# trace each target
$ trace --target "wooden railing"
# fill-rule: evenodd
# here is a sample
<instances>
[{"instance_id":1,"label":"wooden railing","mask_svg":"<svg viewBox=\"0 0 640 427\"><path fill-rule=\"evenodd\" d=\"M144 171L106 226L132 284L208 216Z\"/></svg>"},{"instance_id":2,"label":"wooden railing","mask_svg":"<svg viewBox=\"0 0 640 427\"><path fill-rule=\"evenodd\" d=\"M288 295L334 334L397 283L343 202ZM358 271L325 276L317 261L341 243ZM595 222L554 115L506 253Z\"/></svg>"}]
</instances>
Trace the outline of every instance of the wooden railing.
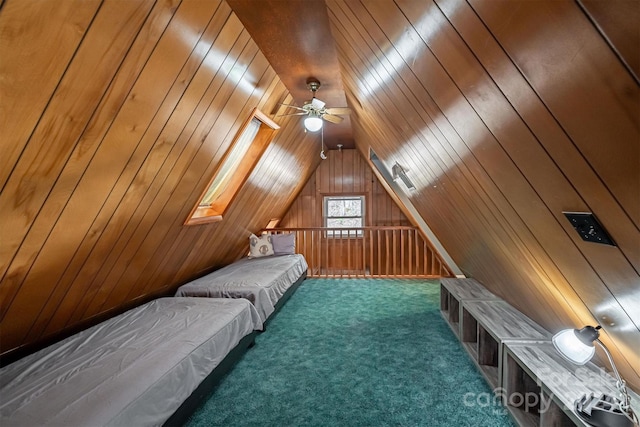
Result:
<instances>
[{"instance_id":1,"label":"wooden railing","mask_svg":"<svg viewBox=\"0 0 640 427\"><path fill-rule=\"evenodd\" d=\"M261 231L275 234L284 233L294 233L296 237L296 252L304 255L309 266L308 277L352 277L385 278L389 277L402 278L431 278L452 276L446 265L442 262L431 246L422 236L418 229L411 227L385 226L381 227L347 228L287 228L265 229Z\"/></svg>"}]
</instances>

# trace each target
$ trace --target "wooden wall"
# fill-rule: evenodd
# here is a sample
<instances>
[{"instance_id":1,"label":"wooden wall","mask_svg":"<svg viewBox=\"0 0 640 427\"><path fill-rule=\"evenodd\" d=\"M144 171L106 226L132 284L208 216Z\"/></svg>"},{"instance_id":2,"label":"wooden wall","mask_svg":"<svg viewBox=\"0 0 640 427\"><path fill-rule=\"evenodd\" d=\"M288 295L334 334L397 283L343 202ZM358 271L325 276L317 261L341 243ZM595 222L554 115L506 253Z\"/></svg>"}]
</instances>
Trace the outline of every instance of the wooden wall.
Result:
<instances>
[{"instance_id":1,"label":"wooden wall","mask_svg":"<svg viewBox=\"0 0 640 427\"><path fill-rule=\"evenodd\" d=\"M327 151L327 159L321 162L280 222L277 228L304 228L323 227L323 197L327 195L365 195L365 226L413 226L411 222L392 198L373 172L369 164L358 150L352 149ZM315 239L315 243L325 250L312 249L314 239L307 240L300 249L305 254L321 254L320 258L309 265L319 267L319 271L311 273L323 277L329 270L343 274L362 275L365 268L370 275L409 275L409 270L414 275L427 275L434 277L450 275L449 269L428 240L424 236L419 240L412 236L411 245L407 237L409 230L401 231L406 235L401 239L399 230L388 230L366 234L365 239L343 239L320 237ZM417 256L410 258L405 256L401 263L396 255L410 251Z\"/></svg>"},{"instance_id":2,"label":"wooden wall","mask_svg":"<svg viewBox=\"0 0 640 427\"><path fill-rule=\"evenodd\" d=\"M307 136L297 120L280 121L282 126L221 223L193 226L183 224L239 128L255 106L271 116L280 102L290 102L289 93L225 1L136 0L75 1L7 0L0 11L0 186L0 352L10 357L27 348L161 294L171 293L179 284L208 269L230 263L246 250L249 233L262 229L273 215L282 215L318 164L319 142Z\"/></svg>"},{"instance_id":3,"label":"wooden wall","mask_svg":"<svg viewBox=\"0 0 640 427\"><path fill-rule=\"evenodd\" d=\"M392 1L326 0L348 100L353 110L352 119L357 147L365 152L370 145L388 166L396 161L407 166L418 189L409 197L459 267L553 332L565 327L599 323L604 326L603 341L610 347L623 375L636 389L640 389L640 90L632 72L636 61L625 56L638 51L637 12L633 26L614 25L618 34L610 38L575 1L458 0ZM563 211L592 211L618 245L614 247L583 242L564 216ZM628 8L629 2L607 2L607 8ZM606 13L607 18L621 17L625 13Z\"/></svg>"},{"instance_id":4,"label":"wooden wall","mask_svg":"<svg viewBox=\"0 0 640 427\"><path fill-rule=\"evenodd\" d=\"M611 0L604 9L595 0L377 0L326 0L358 151L367 152L369 145L386 164L402 163L418 187L410 199L459 267L550 330L597 323L604 325L603 337L627 380L640 391L640 97L638 81L638 1ZM297 119L287 119L221 223L189 227L182 225L241 123L255 106L272 116L279 102L291 102L290 94L225 1L151 0L4 0L0 12L0 353L4 355L166 292L203 271L229 262L245 250L247 233L263 228L272 217L283 217L293 227L297 209L306 209L323 169L313 174L320 161L318 138L304 133ZM592 211L616 242L615 248L582 241L561 212ZM332 191L365 185L342 180ZM380 218L405 221L390 208ZM295 198L311 175L300 199Z\"/></svg>"},{"instance_id":5,"label":"wooden wall","mask_svg":"<svg viewBox=\"0 0 640 427\"><path fill-rule=\"evenodd\" d=\"M366 205L366 226L407 226L412 225L372 172L371 168L358 150L352 149L326 151L327 159L321 162L302 190L280 222L279 227L287 228L304 227L324 227L322 213L323 195L365 195Z\"/></svg>"}]
</instances>

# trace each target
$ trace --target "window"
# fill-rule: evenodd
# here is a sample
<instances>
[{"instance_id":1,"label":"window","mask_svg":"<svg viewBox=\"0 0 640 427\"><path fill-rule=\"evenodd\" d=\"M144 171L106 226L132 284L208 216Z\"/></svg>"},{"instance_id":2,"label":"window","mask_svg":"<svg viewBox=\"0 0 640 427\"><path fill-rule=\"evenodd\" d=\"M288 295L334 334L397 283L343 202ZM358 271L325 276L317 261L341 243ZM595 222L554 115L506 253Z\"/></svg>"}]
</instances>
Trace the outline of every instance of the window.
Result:
<instances>
[{"instance_id":1,"label":"window","mask_svg":"<svg viewBox=\"0 0 640 427\"><path fill-rule=\"evenodd\" d=\"M244 123L232 144L225 154L219 166L199 200L198 204L192 210L185 224L189 225L220 221L223 215L250 174L273 137L279 126L258 110L254 109L249 119Z\"/></svg>"},{"instance_id":2,"label":"window","mask_svg":"<svg viewBox=\"0 0 640 427\"><path fill-rule=\"evenodd\" d=\"M265 228L268 229L272 229L277 227L280 222L280 219L276 218L272 218L274 219L271 219Z\"/></svg>"},{"instance_id":3,"label":"window","mask_svg":"<svg viewBox=\"0 0 640 427\"><path fill-rule=\"evenodd\" d=\"M364 227L365 207L364 196L325 196L323 200L324 208L323 206L324 226L327 228L357 228ZM327 236L346 236L347 233L336 230L327 230ZM349 230L348 236L362 236L362 230Z\"/></svg>"}]
</instances>

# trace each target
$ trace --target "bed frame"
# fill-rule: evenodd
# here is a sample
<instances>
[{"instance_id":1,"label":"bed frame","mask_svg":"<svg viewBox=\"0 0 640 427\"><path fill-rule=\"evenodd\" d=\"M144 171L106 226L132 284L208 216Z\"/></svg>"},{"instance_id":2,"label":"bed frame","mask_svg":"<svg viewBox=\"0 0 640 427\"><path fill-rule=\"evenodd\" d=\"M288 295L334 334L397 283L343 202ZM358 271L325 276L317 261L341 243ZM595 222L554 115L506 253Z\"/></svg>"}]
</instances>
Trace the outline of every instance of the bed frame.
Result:
<instances>
[{"instance_id":1,"label":"bed frame","mask_svg":"<svg viewBox=\"0 0 640 427\"><path fill-rule=\"evenodd\" d=\"M248 349L255 345L255 341L258 331L253 331L252 333L243 337L240 341L227 355L220 363L200 384L184 402L179 407L172 416L167 419L163 425L167 427L181 426L185 424L192 414L208 399L219 383L224 377L242 357Z\"/></svg>"},{"instance_id":2,"label":"bed frame","mask_svg":"<svg viewBox=\"0 0 640 427\"><path fill-rule=\"evenodd\" d=\"M307 277L306 270L297 281L291 285L276 304L274 311L264 323L262 331L255 331L243 338L238 344L222 361L201 383L181 405L176 411L162 426L168 427L181 426L185 424L193 413L209 398L216 388L219 383L224 377L242 357L248 349L255 345L255 338L258 333L263 333L266 329L266 324L279 312L282 307Z\"/></svg>"},{"instance_id":3,"label":"bed frame","mask_svg":"<svg viewBox=\"0 0 640 427\"><path fill-rule=\"evenodd\" d=\"M150 303L149 311L144 307L137 308L135 312L121 314L124 318L110 321L94 331L90 328L80 336L58 346L38 357L32 357L11 368L3 368L3 388L7 393L1 405L0 424L22 425L37 424L39 419L45 424L53 422L45 420L48 412L61 408L55 415L72 423L85 421L97 424L138 420L142 424L164 425L168 426L183 425L196 408L204 401L219 382L255 342L261 322L258 313L249 301L233 303L229 300L208 304L201 304L203 299L181 298L182 302L170 297ZM165 311L178 316L177 320L195 318L194 326L201 329L193 334L196 346L185 349L167 359L170 378L154 362L162 361L172 346L165 344L187 342L191 336L188 330L183 338L184 322L176 322L172 316L166 316ZM130 354L135 355L140 369L125 363L128 375L121 375L124 371L118 367ZM159 343L158 339L165 342L148 353L146 362L136 357L145 353L145 346ZM95 412L91 405L100 404L101 395L114 400ZM78 399L85 397L82 388L90 389L89 405ZM72 386L67 385L68 395L64 394L65 386L57 379L68 377ZM102 378L114 378L101 392ZM34 403L33 399L45 399L39 408L29 407ZM131 354L126 350L133 338L137 340ZM77 410L69 409L67 402L78 405ZM119 332L124 328L130 334L122 337ZM166 399L167 406L153 408ZM13 380L16 387L9 395L10 385ZM138 376L143 383L130 384ZM228 320L215 325L217 318ZM195 376L187 375L193 367ZM159 388L155 392L147 383ZM99 349L102 344L106 347L104 353ZM62 356L68 355L76 357L71 360ZM100 369L99 363L104 363L105 370ZM76 347L85 349L76 354ZM223 350L227 353L223 357L218 353ZM43 393L52 393L49 400ZM54 387L62 387L59 394ZM51 380L44 379L50 372ZM206 326L212 323L211 331ZM79 364L75 367L76 358Z\"/></svg>"},{"instance_id":4,"label":"bed frame","mask_svg":"<svg viewBox=\"0 0 640 427\"><path fill-rule=\"evenodd\" d=\"M242 298L251 302L257 310L263 322L263 326L270 318L288 299L308 274L308 266L302 254L290 254L283 256L272 256L260 257L253 259L243 258L212 272L182 284L176 290L174 296L179 297L218 298Z\"/></svg>"},{"instance_id":5,"label":"bed frame","mask_svg":"<svg viewBox=\"0 0 640 427\"><path fill-rule=\"evenodd\" d=\"M282 307L295 292L302 283L307 277L307 271L305 271L285 292L281 298L277 302L274 306L274 312L270 314L268 318L263 322L263 328L262 332L266 331L266 326L275 315L279 312Z\"/></svg>"}]
</instances>

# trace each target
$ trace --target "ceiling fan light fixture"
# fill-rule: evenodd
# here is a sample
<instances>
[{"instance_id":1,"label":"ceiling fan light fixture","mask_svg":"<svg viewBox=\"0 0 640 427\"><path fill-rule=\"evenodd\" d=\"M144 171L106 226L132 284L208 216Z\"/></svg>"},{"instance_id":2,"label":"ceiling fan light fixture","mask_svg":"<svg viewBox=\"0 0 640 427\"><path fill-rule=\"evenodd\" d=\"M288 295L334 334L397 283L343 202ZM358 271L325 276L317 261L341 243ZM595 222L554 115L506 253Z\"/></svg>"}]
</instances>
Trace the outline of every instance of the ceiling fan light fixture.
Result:
<instances>
[{"instance_id":1,"label":"ceiling fan light fixture","mask_svg":"<svg viewBox=\"0 0 640 427\"><path fill-rule=\"evenodd\" d=\"M310 116L304 119L304 125L307 130L311 132L315 132L321 129L323 125L322 120L320 117L314 116Z\"/></svg>"},{"instance_id":2,"label":"ceiling fan light fixture","mask_svg":"<svg viewBox=\"0 0 640 427\"><path fill-rule=\"evenodd\" d=\"M297 110L293 113L281 114L278 116L309 115L304 121L304 125L307 131L316 132L323 127L323 121L327 121L332 123L339 124L344 120L342 116L350 113L349 107L335 107L327 108L326 103L315 97L316 92L320 86L320 82L313 78L307 80L307 86L312 92L312 99L306 102L300 107L296 105L282 104L280 105Z\"/></svg>"}]
</instances>

